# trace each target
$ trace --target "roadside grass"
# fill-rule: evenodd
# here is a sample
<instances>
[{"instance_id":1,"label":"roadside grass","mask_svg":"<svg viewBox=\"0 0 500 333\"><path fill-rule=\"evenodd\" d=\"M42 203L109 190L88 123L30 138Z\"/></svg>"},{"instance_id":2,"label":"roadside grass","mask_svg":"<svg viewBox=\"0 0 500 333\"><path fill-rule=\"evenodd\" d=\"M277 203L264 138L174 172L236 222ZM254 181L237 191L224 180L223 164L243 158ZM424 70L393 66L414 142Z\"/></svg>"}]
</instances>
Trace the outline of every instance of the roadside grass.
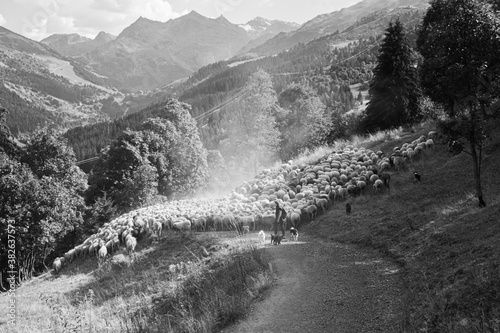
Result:
<instances>
[{"instance_id":1,"label":"roadside grass","mask_svg":"<svg viewBox=\"0 0 500 333\"><path fill-rule=\"evenodd\" d=\"M251 302L272 285L274 278L269 270L269 256L258 242L256 237L236 238L233 233L222 233L205 233L192 236L166 235L160 243L151 245L143 242L133 260L127 254L118 252L101 267L97 267L96 258L79 259L63 269L58 276L48 273L18 290L18 320L15 330L0 324L0 332L41 332L154 332L212 332L232 323L245 315ZM211 255L205 258L202 254L203 246Z\"/></svg>"},{"instance_id":2,"label":"roadside grass","mask_svg":"<svg viewBox=\"0 0 500 333\"><path fill-rule=\"evenodd\" d=\"M378 250L400 264L400 276L406 287L404 321L401 325L404 332L500 332L500 199L498 169L500 165L500 152L497 143L493 142L485 151L483 170L483 191L489 207L479 209L475 197L471 157L464 153L452 157L444 146L438 145L432 150L425 150L422 158L400 171L391 170L391 189L375 194L370 187L362 196L348 199L352 206L352 215L346 215L343 201L336 202L332 209L305 227L307 231L317 236L344 243L348 243ZM363 146L390 152L394 146L409 142L433 129L428 125L418 128L413 132L400 132L396 140L379 142L374 145L372 141L363 142ZM422 183L415 183L412 176L415 169L422 175Z\"/></svg>"}]
</instances>

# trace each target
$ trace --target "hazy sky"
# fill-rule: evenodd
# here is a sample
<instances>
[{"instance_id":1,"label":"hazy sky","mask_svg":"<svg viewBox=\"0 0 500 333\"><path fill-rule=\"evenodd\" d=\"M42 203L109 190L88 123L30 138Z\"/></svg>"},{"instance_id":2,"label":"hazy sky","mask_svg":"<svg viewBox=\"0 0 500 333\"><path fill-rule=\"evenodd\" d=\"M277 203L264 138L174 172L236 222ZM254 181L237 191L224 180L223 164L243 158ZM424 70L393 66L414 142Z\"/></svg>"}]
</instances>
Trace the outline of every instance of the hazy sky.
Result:
<instances>
[{"instance_id":1,"label":"hazy sky","mask_svg":"<svg viewBox=\"0 0 500 333\"><path fill-rule=\"evenodd\" d=\"M55 33L77 33L93 38L98 32L103 31L116 35L136 20L140 16L163 22L183 15L193 10L207 17L217 17L222 14L230 21L234 23L244 23L258 16L270 19L276 19L295 22L301 24L320 14L332 12L352 5L362 0L0 0L0 25L8 29L37 41Z\"/></svg>"}]
</instances>

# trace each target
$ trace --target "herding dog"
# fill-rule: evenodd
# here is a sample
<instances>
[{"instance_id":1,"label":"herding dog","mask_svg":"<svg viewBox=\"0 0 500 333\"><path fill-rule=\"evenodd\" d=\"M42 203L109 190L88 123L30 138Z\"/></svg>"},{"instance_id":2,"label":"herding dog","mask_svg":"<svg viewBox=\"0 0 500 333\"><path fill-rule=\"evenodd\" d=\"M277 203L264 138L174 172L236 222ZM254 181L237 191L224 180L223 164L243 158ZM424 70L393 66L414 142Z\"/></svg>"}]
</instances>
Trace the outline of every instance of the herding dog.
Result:
<instances>
[{"instance_id":1,"label":"herding dog","mask_svg":"<svg viewBox=\"0 0 500 333\"><path fill-rule=\"evenodd\" d=\"M276 245L280 245L281 243L281 239L282 241L283 236L279 235L271 235L271 244Z\"/></svg>"},{"instance_id":2,"label":"herding dog","mask_svg":"<svg viewBox=\"0 0 500 333\"><path fill-rule=\"evenodd\" d=\"M290 240L293 241L298 241L298 230L293 227L291 227L290 230Z\"/></svg>"}]
</instances>

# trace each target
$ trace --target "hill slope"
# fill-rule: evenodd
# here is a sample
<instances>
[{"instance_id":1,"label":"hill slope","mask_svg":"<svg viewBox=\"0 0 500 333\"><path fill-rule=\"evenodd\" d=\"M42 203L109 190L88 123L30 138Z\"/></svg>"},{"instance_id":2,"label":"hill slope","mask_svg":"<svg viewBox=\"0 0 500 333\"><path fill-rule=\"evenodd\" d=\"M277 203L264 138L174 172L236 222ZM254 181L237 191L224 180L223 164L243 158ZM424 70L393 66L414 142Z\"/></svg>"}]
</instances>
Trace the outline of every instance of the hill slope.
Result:
<instances>
[{"instance_id":1,"label":"hill slope","mask_svg":"<svg viewBox=\"0 0 500 333\"><path fill-rule=\"evenodd\" d=\"M310 221L305 213L298 232L329 240L376 249L400 265L399 272L389 278L397 278L408 289L393 297L403 297L403 319L397 329L404 332L486 332L499 330L498 314L500 310L500 225L497 218L500 203L498 169L500 158L500 131L484 151L484 194L489 206L480 210L471 192L472 177L470 157L465 153L451 157L443 144L424 149L419 157L398 170L392 168L387 171L391 176L390 187L378 192L368 186L361 195L336 199L332 208ZM55 324L80 324L95 328L105 327L114 331L140 331L154 323L156 329L165 331L173 322L165 319L165 313L181 313L192 321L183 323L194 332L204 332L198 325L208 322L195 320L191 315L205 313L195 306L211 284L222 280L225 285L252 285L252 290L243 289L246 294L259 297L262 291L255 285L269 280L261 275L245 278L246 269L269 265L266 255L256 251L249 254L258 262L253 264L231 246L229 239L237 240L230 232L223 241L211 239L211 233L200 233L194 238L184 238L170 234L153 245L145 238L140 243L138 260L132 265L121 248L104 268L98 269L95 258L78 259L56 276L45 275L34 281L19 292L22 332L46 329ZM347 159L354 154L362 154L360 147L390 154L394 147L412 142L433 128L428 125L416 127L410 132L396 131L376 135L366 140L338 143L332 156L329 152L297 160L296 164L304 166L304 177L319 177L314 170L325 170L326 163L332 167L346 157L345 166L340 166L347 171L347 163L372 165L367 160ZM380 265L377 261L354 258L337 261L338 249L347 247L338 243L326 246L312 245L305 251L298 251L297 256L303 255L305 260L285 263L280 271L300 273L302 265L318 265L336 275L347 266L366 265ZM334 289L337 285L316 286L311 278L309 284L294 283L285 275L279 283L292 283L287 290L294 289L289 295L313 295L316 303L318 299L341 309L354 303L356 310L372 301L371 294L359 305L360 299ZM221 207L247 210L244 206L267 211L272 210L271 195L264 192L254 201L236 192L216 202ZM137 213L142 217L175 207L176 212L206 201L194 199L172 202L148 207L126 214L106 225L113 228L128 221ZM252 181L270 189L284 183L283 172L285 165L278 169L264 171ZM247 312L240 302L228 303L216 297L219 305L226 304L235 312L227 312L214 321L218 330ZM237 254L234 264L228 265L214 252L229 254L233 251ZM384 285L384 281L372 281L368 278L357 287L370 289L375 282ZM201 259L202 246L213 248L218 250L210 251L210 259ZM373 297L374 304L382 300L379 310L395 299ZM300 313L283 309L291 317L282 319L292 323ZM376 328L381 317L363 318ZM237 272L234 282L224 278L234 268ZM422 175L421 184L413 181L414 169ZM346 215L344 205L348 202L352 205L352 214ZM172 299L191 301L179 307ZM46 291L45 299L39 300L37 295L40 290ZM278 253L288 246L283 244L272 249ZM110 229L101 229L98 235L108 235ZM0 301L5 303L7 297L1 294ZM298 202L282 198L291 205ZM181 312L187 305L192 311ZM379 280L388 278L380 273ZM308 195L305 190L296 194ZM203 207L202 214L209 214Z\"/></svg>"},{"instance_id":2,"label":"hill slope","mask_svg":"<svg viewBox=\"0 0 500 333\"><path fill-rule=\"evenodd\" d=\"M14 134L33 130L36 126L53 125L61 127L69 127L108 118L97 102L119 92L104 86L105 81L101 78L73 60L62 56L45 45L31 40L6 29L0 26L0 73L2 81L0 85L0 94L4 100L2 104L10 112L7 118L7 125L12 129Z\"/></svg>"},{"instance_id":3,"label":"hill slope","mask_svg":"<svg viewBox=\"0 0 500 333\"><path fill-rule=\"evenodd\" d=\"M57 51L59 53L65 56L78 58L98 47L117 38L115 36L101 31L94 39L92 39L75 34L54 34L40 41L42 43Z\"/></svg>"},{"instance_id":4,"label":"hill slope","mask_svg":"<svg viewBox=\"0 0 500 333\"><path fill-rule=\"evenodd\" d=\"M393 0L389 1L369 0L364 0L354 5L332 13L320 15L305 23L296 30L288 33L282 33L262 44L248 51L260 55L272 55L291 48L300 43L306 43L316 38L336 32L341 32L363 18L380 11L386 15L390 15L392 11L407 8L422 10L428 7L428 0Z\"/></svg>"}]
</instances>

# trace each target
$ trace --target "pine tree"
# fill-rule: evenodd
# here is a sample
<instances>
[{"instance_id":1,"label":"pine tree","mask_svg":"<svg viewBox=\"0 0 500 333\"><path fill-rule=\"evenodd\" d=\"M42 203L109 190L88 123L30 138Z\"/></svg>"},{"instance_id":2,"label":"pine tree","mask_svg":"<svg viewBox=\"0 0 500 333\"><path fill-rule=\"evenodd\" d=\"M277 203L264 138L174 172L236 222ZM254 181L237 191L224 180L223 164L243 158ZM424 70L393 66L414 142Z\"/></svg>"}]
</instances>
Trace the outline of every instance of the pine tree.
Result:
<instances>
[{"instance_id":1,"label":"pine tree","mask_svg":"<svg viewBox=\"0 0 500 333\"><path fill-rule=\"evenodd\" d=\"M413 55L414 54L409 42L405 35L403 26L398 19L395 23L390 22L380 49L377 66L374 70L374 76L369 87L370 100L368 103L365 117L362 123L362 129L367 132L378 130L383 130L409 124L415 123L421 119L420 109L419 105L421 94L418 82L418 75L417 70L414 66Z\"/></svg>"}]
</instances>

